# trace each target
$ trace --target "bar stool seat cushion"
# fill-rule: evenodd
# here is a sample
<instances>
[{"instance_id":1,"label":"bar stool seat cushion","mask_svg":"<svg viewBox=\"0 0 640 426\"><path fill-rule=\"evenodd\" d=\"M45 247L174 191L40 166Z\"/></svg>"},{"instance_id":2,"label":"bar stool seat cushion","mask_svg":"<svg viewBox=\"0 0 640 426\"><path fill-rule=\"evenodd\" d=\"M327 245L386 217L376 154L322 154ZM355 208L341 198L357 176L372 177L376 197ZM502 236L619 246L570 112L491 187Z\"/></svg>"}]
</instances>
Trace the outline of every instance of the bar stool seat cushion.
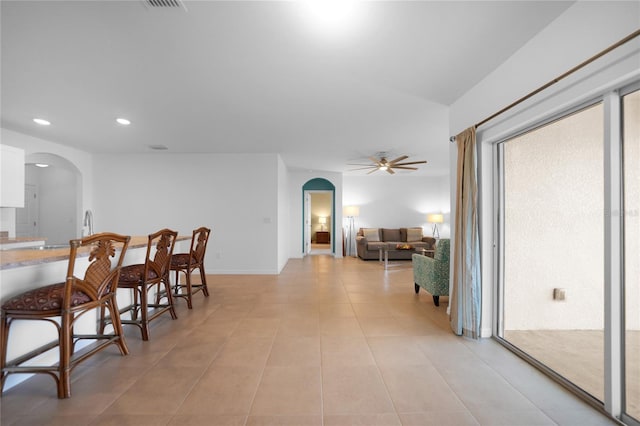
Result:
<instances>
[{"instance_id":1,"label":"bar stool seat cushion","mask_svg":"<svg viewBox=\"0 0 640 426\"><path fill-rule=\"evenodd\" d=\"M63 296L65 288L65 283L58 283L28 291L12 298L2 305L2 309L6 311L40 311L44 312L51 311L58 311L61 309ZM78 290L74 290L71 297L71 306L75 306L86 303L91 301L90 297L83 292Z\"/></svg>"},{"instance_id":2,"label":"bar stool seat cushion","mask_svg":"<svg viewBox=\"0 0 640 426\"><path fill-rule=\"evenodd\" d=\"M145 264L135 264L122 267L121 269L119 281L121 286L124 283L139 283L143 282L143 277L145 268ZM157 274L151 267L149 270L149 275L148 279L154 279L159 278Z\"/></svg>"},{"instance_id":3,"label":"bar stool seat cushion","mask_svg":"<svg viewBox=\"0 0 640 426\"><path fill-rule=\"evenodd\" d=\"M178 254L174 254L171 259L171 268L176 268L180 267L185 268L188 266L190 259L190 254L188 253L180 253Z\"/></svg>"}]
</instances>

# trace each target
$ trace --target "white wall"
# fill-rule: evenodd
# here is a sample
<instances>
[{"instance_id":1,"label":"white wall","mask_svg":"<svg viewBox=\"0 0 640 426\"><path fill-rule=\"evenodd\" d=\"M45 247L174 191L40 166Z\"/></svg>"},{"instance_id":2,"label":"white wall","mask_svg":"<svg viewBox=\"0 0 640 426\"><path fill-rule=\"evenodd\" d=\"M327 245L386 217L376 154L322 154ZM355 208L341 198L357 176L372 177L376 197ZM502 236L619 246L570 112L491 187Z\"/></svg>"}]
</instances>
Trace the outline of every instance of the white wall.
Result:
<instances>
[{"instance_id":1,"label":"white wall","mask_svg":"<svg viewBox=\"0 0 640 426\"><path fill-rule=\"evenodd\" d=\"M640 2L599 2L581 1L573 5L563 14L524 46L503 64L453 104L451 108L450 133L454 135L484 119L519 98L539 87L638 29L640 22ZM640 41L636 39L631 43L599 60L586 69L555 85L520 106L482 126L478 130L482 167L480 171L482 199L480 203L481 219L483 285L482 336L491 336L493 321L492 303L496 281L493 271L494 254L493 247L493 185L491 149L494 143L551 113L563 110L569 106L588 99L608 88L612 88L632 81L640 76L638 49ZM456 155L452 148L452 156Z\"/></svg>"},{"instance_id":2,"label":"white wall","mask_svg":"<svg viewBox=\"0 0 640 426\"><path fill-rule=\"evenodd\" d=\"M212 228L205 264L208 273L223 274L277 274L283 261L278 258L279 243L277 225L281 221L278 210L279 160L277 154L186 154L150 153L134 155L96 155L94 161L96 207L94 212L96 232L110 231L128 234L145 235L166 227L176 230L182 235L191 235L192 230L200 226Z\"/></svg>"},{"instance_id":3,"label":"white wall","mask_svg":"<svg viewBox=\"0 0 640 426\"><path fill-rule=\"evenodd\" d=\"M384 175L377 176L369 175L367 176L348 176L344 177L343 198L344 205L355 205L360 207L360 215L355 220L355 227L392 228L422 226L426 235L431 235L433 226L426 221L426 213L444 213L445 223L439 225L440 236L447 239L450 235L450 219L449 176L440 177L418 176Z\"/></svg>"},{"instance_id":4,"label":"white wall","mask_svg":"<svg viewBox=\"0 0 640 426\"><path fill-rule=\"evenodd\" d=\"M278 186L277 195L278 199L277 208L277 230L278 252L277 269L279 273L286 265L289 258L289 240L288 236L290 231L289 229L290 219L290 195L288 191L288 186L289 178L286 166L280 156L277 157L278 173Z\"/></svg>"}]
</instances>

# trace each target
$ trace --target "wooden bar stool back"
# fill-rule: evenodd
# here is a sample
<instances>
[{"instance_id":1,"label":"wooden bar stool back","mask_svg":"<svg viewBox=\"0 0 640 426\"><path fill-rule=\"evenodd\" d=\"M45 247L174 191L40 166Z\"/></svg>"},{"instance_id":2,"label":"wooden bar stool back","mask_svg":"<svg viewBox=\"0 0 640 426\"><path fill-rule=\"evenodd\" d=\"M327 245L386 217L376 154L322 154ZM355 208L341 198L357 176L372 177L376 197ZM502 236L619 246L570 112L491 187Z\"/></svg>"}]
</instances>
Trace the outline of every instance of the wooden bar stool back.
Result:
<instances>
[{"instance_id":1,"label":"wooden bar stool back","mask_svg":"<svg viewBox=\"0 0 640 426\"><path fill-rule=\"evenodd\" d=\"M143 340L149 340L149 322L166 312L170 313L172 319L177 319L170 288L170 282L169 278L171 258L178 233L166 228L148 236L148 242L145 263L125 266L120 271L120 287L132 289L132 303L120 311L120 319L123 324L130 324L138 326L141 330ZM149 294L151 290L155 292L155 303L149 303ZM122 318L128 313L130 315L129 319Z\"/></svg>"},{"instance_id":2,"label":"wooden bar stool back","mask_svg":"<svg viewBox=\"0 0 640 426\"><path fill-rule=\"evenodd\" d=\"M2 375L1 390L8 375L14 373L46 373L56 380L59 399L71 397L70 373L77 364L111 344L115 344L123 355L128 355L128 350L118 317L118 309L116 301L116 293L122 262L131 237L110 233L100 233L81 239L71 240L67 277L65 282L34 289L10 298L1 306L0 333L0 364ZM45 320L55 325L58 335L57 340L17 358L7 363L7 349L10 327L15 320ZM105 335L103 326L95 335L84 335L74 334L74 326L79 318L91 311L100 310L96 318L104 316L105 308L113 317L113 332ZM55 347L59 347L59 362L55 365L44 366L22 365L27 361ZM77 276L76 261L88 255L89 264L82 278ZM78 341L88 339L97 341L75 352L75 347ZM111 260L116 257L115 266Z\"/></svg>"},{"instance_id":3,"label":"wooden bar stool back","mask_svg":"<svg viewBox=\"0 0 640 426\"><path fill-rule=\"evenodd\" d=\"M171 261L171 270L175 271L174 297L184 298L187 302L188 308L192 310L192 296L201 290L206 298L209 296L204 265L204 261L207 245L211 230L205 227L201 227L193 231L190 249L189 253L181 253L173 255ZM200 278L200 283L193 283L191 279L191 273L197 269L199 270ZM180 283L178 275L182 272L185 276L185 284Z\"/></svg>"}]
</instances>

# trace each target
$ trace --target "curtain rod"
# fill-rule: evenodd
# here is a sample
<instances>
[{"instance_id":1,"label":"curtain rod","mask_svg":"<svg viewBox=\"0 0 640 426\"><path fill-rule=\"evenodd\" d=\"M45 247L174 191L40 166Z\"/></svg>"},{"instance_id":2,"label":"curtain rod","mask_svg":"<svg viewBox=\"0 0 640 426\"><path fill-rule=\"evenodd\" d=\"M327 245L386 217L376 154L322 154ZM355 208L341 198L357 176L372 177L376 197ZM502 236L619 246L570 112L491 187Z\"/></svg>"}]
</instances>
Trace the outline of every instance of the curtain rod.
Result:
<instances>
[{"instance_id":1,"label":"curtain rod","mask_svg":"<svg viewBox=\"0 0 640 426\"><path fill-rule=\"evenodd\" d=\"M535 95L570 75L596 60L608 53L640 35L640 30L636 30L636 31L610 46L593 56L574 67L535 90L524 96L495 113L474 125L475 129L484 124ZM452 142L456 141L456 136L451 136L449 140Z\"/></svg>"}]
</instances>

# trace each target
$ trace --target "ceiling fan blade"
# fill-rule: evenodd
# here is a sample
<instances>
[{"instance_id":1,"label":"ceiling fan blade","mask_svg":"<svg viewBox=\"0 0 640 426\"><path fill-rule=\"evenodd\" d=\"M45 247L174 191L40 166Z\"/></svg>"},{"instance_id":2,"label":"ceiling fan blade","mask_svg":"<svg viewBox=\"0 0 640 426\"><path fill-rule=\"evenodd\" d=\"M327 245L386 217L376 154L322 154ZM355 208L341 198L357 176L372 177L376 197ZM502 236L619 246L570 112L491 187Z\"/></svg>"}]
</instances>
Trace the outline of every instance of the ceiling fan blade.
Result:
<instances>
[{"instance_id":1,"label":"ceiling fan blade","mask_svg":"<svg viewBox=\"0 0 640 426\"><path fill-rule=\"evenodd\" d=\"M366 174L371 174L379 170L378 167L373 168L371 171L370 171Z\"/></svg>"},{"instance_id":2,"label":"ceiling fan blade","mask_svg":"<svg viewBox=\"0 0 640 426\"><path fill-rule=\"evenodd\" d=\"M394 165L394 164L399 162L408 158L408 156L404 155L403 155L387 163L390 165Z\"/></svg>"},{"instance_id":3,"label":"ceiling fan blade","mask_svg":"<svg viewBox=\"0 0 640 426\"><path fill-rule=\"evenodd\" d=\"M379 165L381 164L381 159L378 159L374 157L368 157L374 164Z\"/></svg>"},{"instance_id":4,"label":"ceiling fan blade","mask_svg":"<svg viewBox=\"0 0 640 426\"><path fill-rule=\"evenodd\" d=\"M417 170L419 169L415 167L399 166L393 166L394 169L409 170Z\"/></svg>"},{"instance_id":5,"label":"ceiling fan blade","mask_svg":"<svg viewBox=\"0 0 640 426\"><path fill-rule=\"evenodd\" d=\"M426 161L422 160L424 161L416 161L412 162L398 163L394 164L394 167L397 166L411 165L416 164L424 164L428 162Z\"/></svg>"},{"instance_id":6,"label":"ceiling fan blade","mask_svg":"<svg viewBox=\"0 0 640 426\"><path fill-rule=\"evenodd\" d=\"M351 169L347 170L350 171L365 170L372 169L376 169L377 171L378 167L376 166L365 166L367 167L363 167Z\"/></svg>"},{"instance_id":7,"label":"ceiling fan blade","mask_svg":"<svg viewBox=\"0 0 640 426\"><path fill-rule=\"evenodd\" d=\"M390 174L395 174L395 173L391 167L389 167L385 170Z\"/></svg>"},{"instance_id":8,"label":"ceiling fan blade","mask_svg":"<svg viewBox=\"0 0 640 426\"><path fill-rule=\"evenodd\" d=\"M355 166L378 167L377 165L369 164L350 163L349 163L347 165L351 166Z\"/></svg>"}]
</instances>

